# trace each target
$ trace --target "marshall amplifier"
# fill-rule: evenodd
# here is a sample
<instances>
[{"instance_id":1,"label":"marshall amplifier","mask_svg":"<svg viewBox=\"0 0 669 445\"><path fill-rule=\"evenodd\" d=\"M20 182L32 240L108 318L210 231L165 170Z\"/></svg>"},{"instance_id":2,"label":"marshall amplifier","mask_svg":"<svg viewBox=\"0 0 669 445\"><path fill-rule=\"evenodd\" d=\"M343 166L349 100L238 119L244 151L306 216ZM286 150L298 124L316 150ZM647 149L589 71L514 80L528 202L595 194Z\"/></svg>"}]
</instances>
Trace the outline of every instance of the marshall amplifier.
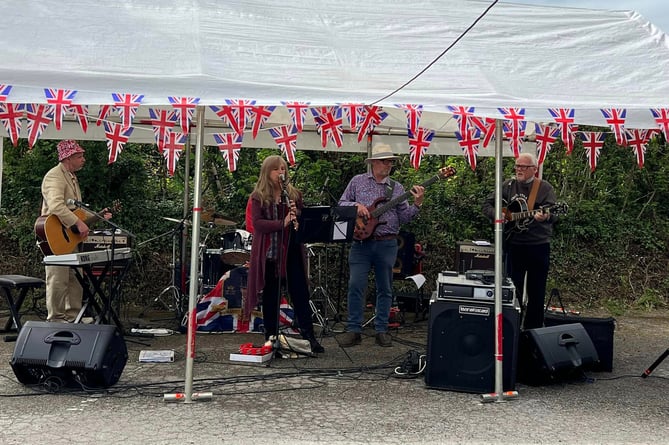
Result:
<instances>
[{"instance_id":1,"label":"marshall amplifier","mask_svg":"<svg viewBox=\"0 0 669 445\"><path fill-rule=\"evenodd\" d=\"M455 262L456 268L459 273L464 273L469 270L473 269L490 270L494 270L494 245L487 242L481 242L464 241L456 243Z\"/></svg>"},{"instance_id":2,"label":"marshall amplifier","mask_svg":"<svg viewBox=\"0 0 669 445\"><path fill-rule=\"evenodd\" d=\"M472 300L488 302L494 302L495 296L495 288L494 281L468 278L473 275L456 274L455 272L446 271L439 273L437 281L437 293L436 298L439 300L455 299L460 300ZM506 305L515 305L515 288L511 280L505 277L502 287L502 303Z\"/></svg>"},{"instance_id":3,"label":"marshall amplifier","mask_svg":"<svg viewBox=\"0 0 669 445\"><path fill-rule=\"evenodd\" d=\"M82 241L81 251L87 252L89 251L110 249L113 245L114 248L121 248L132 247L131 243L132 239L127 233L121 233L118 230L115 234L108 230L93 230L86 239Z\"/></svg>"}]
</instances>

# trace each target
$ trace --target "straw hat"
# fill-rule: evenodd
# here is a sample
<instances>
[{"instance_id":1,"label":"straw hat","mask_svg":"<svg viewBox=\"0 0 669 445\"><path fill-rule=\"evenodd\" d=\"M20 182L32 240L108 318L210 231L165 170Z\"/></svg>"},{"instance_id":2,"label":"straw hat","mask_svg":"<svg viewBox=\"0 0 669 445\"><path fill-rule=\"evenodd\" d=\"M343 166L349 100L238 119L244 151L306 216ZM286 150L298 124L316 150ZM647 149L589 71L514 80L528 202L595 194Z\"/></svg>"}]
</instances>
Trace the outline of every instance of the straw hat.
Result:
<instances>
[{"instance_id":1,"label":"straw hat","mask_svg":"<svg viewBox=\"0 0 669 445\"><path fill-rule=\"evenodd\" d=\"M371 156L366 159L367 164L373 160L382 160L389 159L396 160L400 157L393 154L390 146L386 144L376 144L372 149Z\"/></svg>"}]
</instances>

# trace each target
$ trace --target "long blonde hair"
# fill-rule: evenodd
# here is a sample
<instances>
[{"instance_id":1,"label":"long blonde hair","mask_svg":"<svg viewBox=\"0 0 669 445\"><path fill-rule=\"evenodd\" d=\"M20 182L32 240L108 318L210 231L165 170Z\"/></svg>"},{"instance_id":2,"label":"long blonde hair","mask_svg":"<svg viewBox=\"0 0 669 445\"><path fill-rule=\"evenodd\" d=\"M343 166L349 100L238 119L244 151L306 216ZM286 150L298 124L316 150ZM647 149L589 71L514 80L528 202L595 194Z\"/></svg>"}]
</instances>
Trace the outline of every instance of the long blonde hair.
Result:
<instances>
[{"instance_id":1,"label":"long blonde hair","mask_svg":"<svg viewBox=\"0 0 669 445\"><path fill-rule=\"evenodd\" d=\"M260 200L263 206L267 206L274 202L275 183L270 180L270 173L275 169L283 165L285 169L286 190L290 199L297 201L300 192L291 184L286 161L280 155L271 155L264 159L260 169L258 180L251 195Z\"/></svg>"}]
</instances>

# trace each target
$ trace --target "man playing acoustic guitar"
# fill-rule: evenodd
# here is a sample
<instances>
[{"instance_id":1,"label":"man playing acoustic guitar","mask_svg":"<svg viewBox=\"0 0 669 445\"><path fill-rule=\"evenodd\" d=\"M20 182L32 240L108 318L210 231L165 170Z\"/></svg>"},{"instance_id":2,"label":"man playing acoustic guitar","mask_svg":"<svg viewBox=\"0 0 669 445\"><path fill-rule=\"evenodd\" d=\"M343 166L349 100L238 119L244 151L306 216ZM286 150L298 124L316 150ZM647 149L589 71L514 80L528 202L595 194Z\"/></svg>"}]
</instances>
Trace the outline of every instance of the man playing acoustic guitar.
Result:
<instances>
[{"instance_id":1,"label":"man playing acoustic guitar","mask_svg":"<svg viewBox=\"0 0 669 445\"><path fill-rule=\"evenodd\" d=\"M68 204L68 200L82 201L81 192L75 173L85 165L84 149L74 140L62 140L57 146L59 164L48 171L42 181L41 190L43 199L42 206L42 215L56 215L64 227L71 228L73 232L78 233L82 241L88 236L89 226L73 212L74 205ZM47 321L58 322L74 322L81 309L83 290L76 277L74 269L67 266L45 266L46 276L46 287ZM104 218L109 219L112 215L105 211Z\"/></svg>"},{"instance_id":2,"label":"man playing acoustic guitar","mask_svg":"<svg viewBox=\"0 0 669 445\"><path fill-rule=\"evenodd\" d=\"M361 343L366 289L370 269L374 267L376 288L376 311L374 323L376 334L376 344L386 347L392 346L392 340L387 331L392 299L392 284L393 266L397 257L398 245L397 241L400 225L408 222L418 214L424 195L424 187L419 185L412 187L410 193L413 197L413 205L408 204L406 197L376 218L372 215L373 206L378 202L398 197L405 193L402 185L388 178L398 156L394 156L389 145L379 144L373 147L371 156L365 161L371 164L371 172L357 175L351 179L339 201L340 206L356 206L358 219L354 241L350 249L349 258L350 277L348 287L348 316L347 331L339 337L339 344L343 347L350 347Z\"/></svg>"},{"instance_id":3,"label":"man playing acoustic guitar","mask_svg":"<svg viewBox=\"0 0 669 445\"><path fill-rule=\"evenodd\" d=\"M550 260L550 242L553 230L553 225L557 220L556 212L549 211L556 206L556 194L551 184L536 177L537 167L536 157L530 153L521 153L515 161L515 178L505 181L502 186L502 197L507 204L505 211L506 229L508 235L505 245L506 268L509 272L516 289L517 297L523 307L524 317L524 329L531 329L543 327L544 317L544 304ZM483 205L483 213L493 222L495 215L495 194L491 193L486 199ZM527 293L527 307L522 302L524 293ZM524 218L517 219L515 215L520 215Z\"/></svg>"}]
</instances>

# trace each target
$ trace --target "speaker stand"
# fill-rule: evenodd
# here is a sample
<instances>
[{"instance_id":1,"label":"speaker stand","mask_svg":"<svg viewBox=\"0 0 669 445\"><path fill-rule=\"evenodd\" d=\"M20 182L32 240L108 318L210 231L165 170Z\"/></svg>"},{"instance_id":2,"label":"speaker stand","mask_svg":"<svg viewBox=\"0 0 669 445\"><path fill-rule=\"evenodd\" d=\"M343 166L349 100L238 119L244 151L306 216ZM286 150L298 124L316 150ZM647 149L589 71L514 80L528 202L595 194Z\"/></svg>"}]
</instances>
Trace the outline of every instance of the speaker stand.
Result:
<instances>
[{"instance_id":1,"label":"speaker stand","mask_svg":"<svg viewBox=\"0 0 669 445\"><path fill-rule=\"evenodd\" d=\"M669 348L668 348L647 368L641 376L643 378L647 378L660 363L669 356Z\"/></svg>"}]
</instances>

